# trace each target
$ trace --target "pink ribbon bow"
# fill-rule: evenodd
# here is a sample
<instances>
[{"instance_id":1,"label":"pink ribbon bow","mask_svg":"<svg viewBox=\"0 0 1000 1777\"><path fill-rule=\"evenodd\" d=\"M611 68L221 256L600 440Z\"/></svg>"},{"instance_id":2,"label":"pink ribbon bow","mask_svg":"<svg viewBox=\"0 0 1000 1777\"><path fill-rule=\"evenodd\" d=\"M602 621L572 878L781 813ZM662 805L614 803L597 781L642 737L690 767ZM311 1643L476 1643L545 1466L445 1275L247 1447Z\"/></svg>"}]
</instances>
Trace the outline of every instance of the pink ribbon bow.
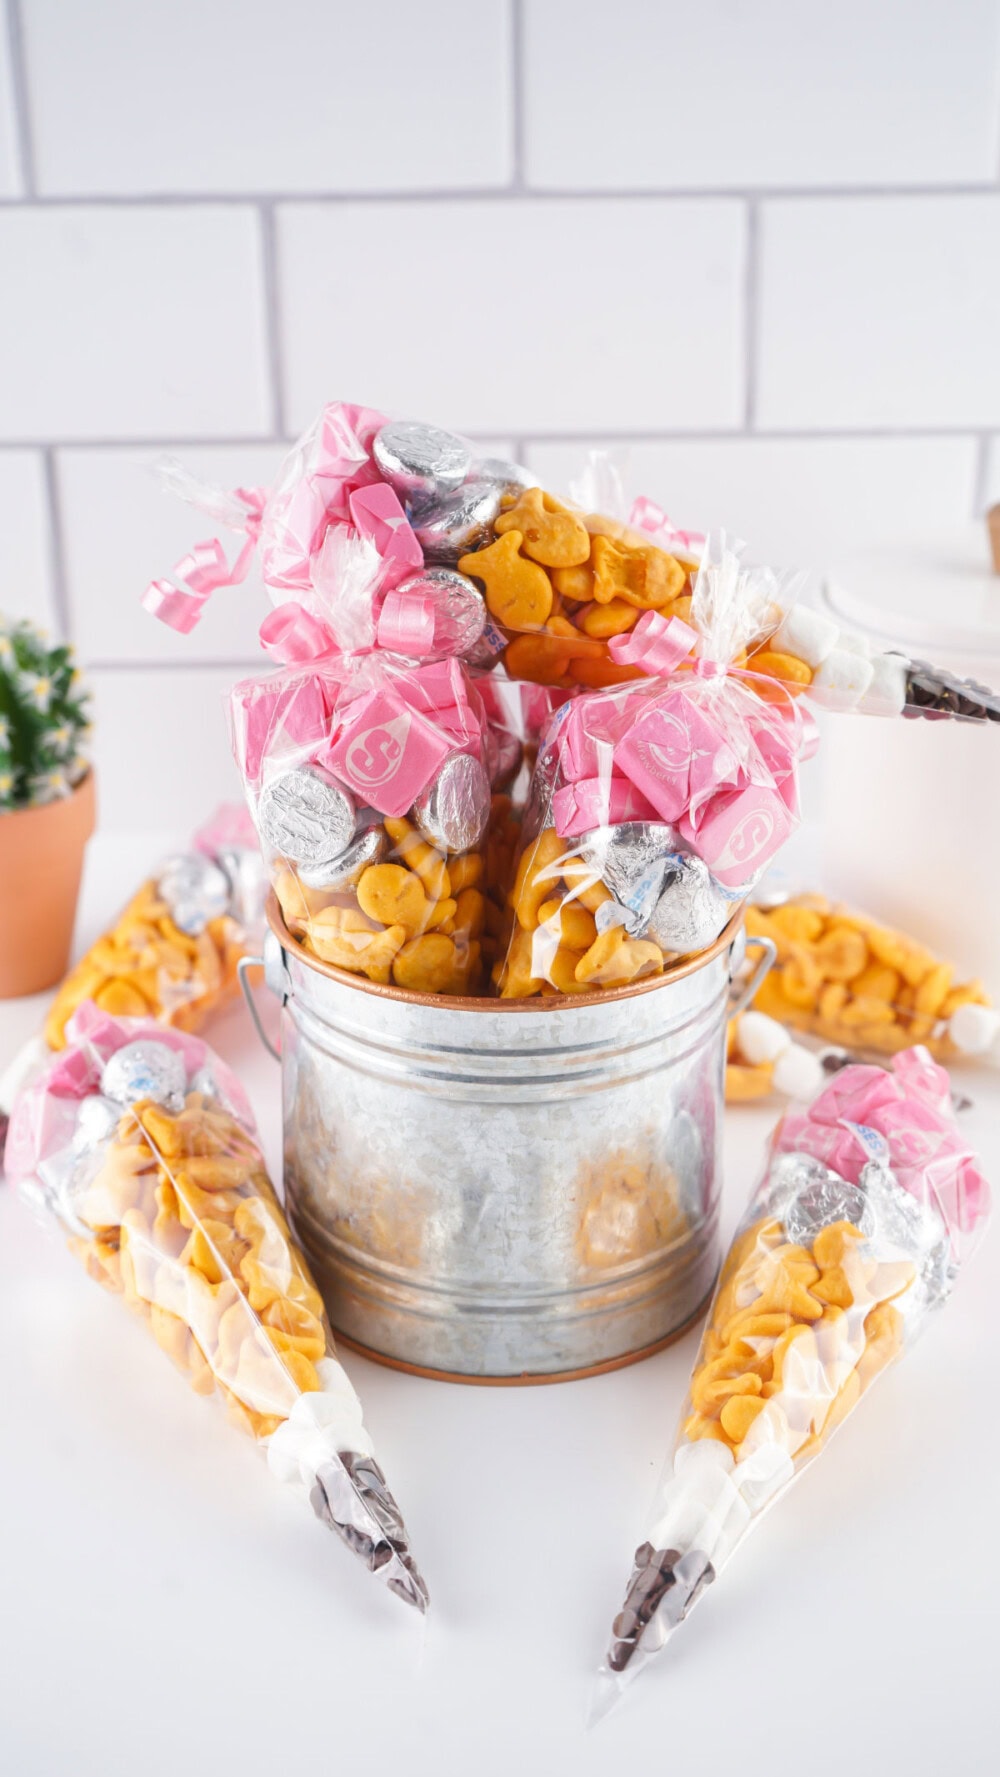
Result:
<instances>
[{"instance_id":1,"label":"pink ribbon bow","mask_svg":"<svg viewBox=\"0 0 1000 1777\"><path fill-rule=\"evenodd\" d=\"M660 506L645 496L639 496L633 503L628 521L632 527L646 531L668 552L677 553L691 559L700 559L706 543L705 533L685 531L675 526Z\"/></svg>"},{"instance_id":2,"label":"pink ribbon bow","mask_svg":"<svg viewBox=\"0 0 1000 1777\"><path fill-rule=\"evenodd\" d=\"M140 600L144 608L178 633L189 634L199 622L208 599L213 592L224 586L240 584L248 574L260 533L266 490L237 488L234 496L246 509L244 528L247 540L232 564L228 563L224 547L218 539L210 539L195 545L192 551L174 565L173 579L153 580Z\"/></svg>"}]
</instances>

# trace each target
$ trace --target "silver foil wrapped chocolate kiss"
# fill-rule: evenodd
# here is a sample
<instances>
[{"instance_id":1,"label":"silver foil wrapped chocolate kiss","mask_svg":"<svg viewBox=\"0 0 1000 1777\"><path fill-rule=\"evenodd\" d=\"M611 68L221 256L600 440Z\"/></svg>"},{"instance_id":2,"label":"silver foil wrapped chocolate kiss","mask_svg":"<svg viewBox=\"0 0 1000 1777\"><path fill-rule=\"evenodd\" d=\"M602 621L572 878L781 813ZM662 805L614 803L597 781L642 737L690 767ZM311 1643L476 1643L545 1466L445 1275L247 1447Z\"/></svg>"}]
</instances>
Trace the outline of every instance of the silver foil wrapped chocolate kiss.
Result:
<instances>
[{"instance_id":1,"label":"silver foil wrapped chocolate kiss","mask_svg":"<svg viewBox=\"0 0 1000 1777\"><path fill-rule=\"evenodd\" d=\"M410 521L427 563L455 566L462 555L475 550L490 540L493 525L500 512L503 489L496 483L474 481L460 488L457 493L443 499L415 499L407 510Z\"/></svg>"},{"instance_id":2,"label":"silver foil wrapped chocolate kiss","mask_svg":"<svg viewBox=\"0 0 1000 1777\"><path fill-rule=\"evenodd\" d=\"M469 473L472 460L468 445L457 435L421 422L402 421L385 424L376 436L372 449L375 463L384 480L392 486L403 502L417 496L441 497L459 489Z\"/></svg>"},{"instance_id":3,"label":"silver foil wrapped chocolate kiss","mask_svg":"<svg viewBox=\"0 0 1000 1777\"><path fill-rule=\"evenodd\" d=\"M487 770L477 759L468 754L455 754L446 760L434 781L413 805L413 819L424 838L443 851L463 852L476 847L485 832L491 808L491 787Z\"/></svg>"},{"instance_id":4,"label":"silver foil wrapped chocolate kiss","mask_svg":"<svg viewBox=\"0 0 1000 1777\"><path fill-rule=\"evenodd\" d=\"M355 827L355 804L348 792L315 768L304 766L288 770L264 785L257 805L256 820L261 838L272 851L299 865L316 866L342 852L353 838Z\"/></svg>"}]
</instances>

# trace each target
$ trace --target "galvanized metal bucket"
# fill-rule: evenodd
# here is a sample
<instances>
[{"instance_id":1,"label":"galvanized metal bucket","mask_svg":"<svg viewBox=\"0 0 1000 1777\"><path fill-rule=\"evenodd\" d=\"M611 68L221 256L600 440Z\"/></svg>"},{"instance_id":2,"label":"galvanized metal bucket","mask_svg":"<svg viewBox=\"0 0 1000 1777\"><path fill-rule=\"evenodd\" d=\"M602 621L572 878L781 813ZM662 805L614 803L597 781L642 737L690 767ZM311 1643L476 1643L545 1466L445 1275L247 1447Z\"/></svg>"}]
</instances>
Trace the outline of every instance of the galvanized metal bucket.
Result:
<instances>
[{"instance_id":1,"label":"galvanized metal bucket","mask_svg":"<svg viewBox=\"0 0 1000 1777\"><path fill-rule=\"evenodd\" d=\"M375 1358L425 1373L478 1382L553 1381L633 1362L677 1336L698 1315L715 1279L726 1018L737 1008L731 983L747 945L737 918L706 953L650 981L612 992L519 1001L449 999L379 987L306 956L289 934L272 897L264 958L247 960L241 978L262 1037L245 969L263 964L267 983L281 1000L285 1194L288 1211L314 1269L336 1332ZM764 953L737 1003L751 997L774 956L769 940L750 940Z\"/></svg>"}]
</instances>

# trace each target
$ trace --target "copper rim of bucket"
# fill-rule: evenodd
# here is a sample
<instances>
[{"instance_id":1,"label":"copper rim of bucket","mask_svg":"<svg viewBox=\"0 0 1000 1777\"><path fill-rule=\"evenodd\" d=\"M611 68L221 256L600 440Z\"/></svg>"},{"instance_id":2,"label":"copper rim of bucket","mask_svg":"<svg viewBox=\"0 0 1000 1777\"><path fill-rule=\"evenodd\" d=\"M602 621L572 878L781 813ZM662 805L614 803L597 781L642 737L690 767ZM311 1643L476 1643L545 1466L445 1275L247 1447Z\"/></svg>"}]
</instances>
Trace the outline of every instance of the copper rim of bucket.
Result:
<instances>
[{"instance_id":1,"label":"copper rim of bucket","mask_svg":"<svg viewBox=\"0 0 1000 1777\"><path fill-rule=\"evenodd\" d=\"M415 1364L383 1354L333 1327L335 1343L385 1367L428 1380L491 1388L541 1386L588 1379L630 1367L662 1351L681 1339L701 1321L708 1307L714 1288L714 1282L691 1314L677 1327L657 1341L596 1364L568 1370L548 1372L529 1372L508 1376L479 1375L449 1371Z\"/></svg>"},{"instance_id":2,"label":"copper rim of bucket","mask_svg":"<svg viewBox=\"0 0 1000 1777\"><path fill-rule=\"evenodd\" d=\"M288 929L273 890L268 895L266 914L271 929L283 947L299 957L308 967L334 981L379 998L410 1004L462 1011L516 1014L549 1012L557 1003L561 1011L623 1000L650 992L697 972L729 948L738 933L743 917L743 906L739 907L718 937L708 948L671 966L660 974L616 988L576 994L541 995L517 999L506 999L475 996L462 997L421 993L372 982L361 976L328 963L306 951Z\"/></svg>"}]
</instances>

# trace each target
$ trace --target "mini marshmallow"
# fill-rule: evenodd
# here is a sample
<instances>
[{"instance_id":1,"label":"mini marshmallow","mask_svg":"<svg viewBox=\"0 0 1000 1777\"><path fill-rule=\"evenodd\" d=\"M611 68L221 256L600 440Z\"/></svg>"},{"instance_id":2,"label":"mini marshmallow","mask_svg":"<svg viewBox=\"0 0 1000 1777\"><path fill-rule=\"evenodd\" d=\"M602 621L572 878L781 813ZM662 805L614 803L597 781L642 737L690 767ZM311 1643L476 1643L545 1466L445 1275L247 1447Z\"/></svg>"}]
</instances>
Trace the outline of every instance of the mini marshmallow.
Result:
<instances>
[{"instance_id":1,"label":"mini marshmallow","mask_svg":"<svg viewBox=\"0 0 1000 1777\"><path fill-rule=\"evenodd\" d=\"M324 1384L322 1392L310 1391L297 1396L287 1420L274 1431L267 1443L269 1467L281 1481L310 1486L320 1466L346 1450L365 1456L374 1455L374 1446L363 1424L361 1404L342 1366L334 1359L321 1360L318 1371Z\"/></svg>"},{"instance_id":2,"label":"mini marshmallow","mask_svg":"<svg viewBox=\"0 0 1000 1777\"><path fill-rule=\"evenodd\" d=\"M756 1066L775 1062L791 1048L792 1041L787 1031L778 1021L760 1012L750 1011L741 1016L737 1029L737 1048L748 1065Z\"/></svg>"},{"instance_id":3,"label":"mini marshmallow","mask_svg":"<svg viewBox=\"0 0 1000 1777\"><path fill-rule=\"evenodd\" d=\"M1000 1036L1000 1014L995 1009L977 1004L964 1004L956 1009L948 1021L948 1033L957 1048L967 1055L980 1055L986 1053Z\"/></svg>"},{"instance_id":4,"label":"mini marshmallow","mask_svg":"<svg viewBox=\"0 0 1000 1777\"><path fill-rule=\"evenodd\" d=\"M821 1089L825 1076L819 1056L801 1045L792 1043L776 1060L772 1080L775 1090L789 1098L807 1100L813 1098Z\"/></svg>"},{"instance_id":5,"label":"mini marshmallow","mask_svg":"<svg viewBox=\"0 0 1000 1777\"><path fill-rule=\"evenodd\" d=\"M733 1454L728 1445L719 1439L704 1438L680 1444L674 1456L673 1466L675 1476L707 1470L726 1473L731 1472L734 1466Z\"/></svg>"},{"instance_id":6,"label":"mini marshmallow","mask_svg":"<svg viewBox=\"0 0 1000 1777\"><path fill-rule=\"evenodd\" d=\"M862 633L849 630L840 629L836 645L840 650L866 658L872 656L872 647L870 641Z\"/></svg>"},{"instance_id":7,"label":"mini marshmallow","mask_svg":"<svg viewBox=\"0 0 1000 1777\"><path fill-rule=\"evenodd\" d=\"M760 1511L776 1493L794 1477L794 1465L788 1451L776 1444L760 1445L739 1463L733 1471L733 1479L751 1512Z\"/></svg>"},{"instance_id":8,"label":"mini marshmallow","mask_svg":"<svg viewBox=\"0 0 1000 1777\"><path fill-rule=\"evenodd\" d=\"M818 668L837 645L839 632L837 624L812 608L795 605L785 614L769 645L775 651L786 653L802 660L812 668Z\"/></svg>"},{"instance_id":9,"label":"mini marshmallow","mask_svg":"<svg viewBox=\"0 0 1000 1777\"><path fill-rule=\"evenodd\" d=\"M860 654L851 652L837 645L815 673L810 690L816 700L836 709L851 709L861 700L872 681L874 674L871 662Z\"/></svg>"},{"instance_id":10,"label":"mini marshmallow","mask_svg":"<svg viewBox=\"0 0 1000 1777\"><path fill-rule=\"evenodd\" d=\"M880 654L871 657L872 679L859 705L861 712L894 717L900 715L906 702L907 662L900 656Z\"/></svg>"}]
</instances>

